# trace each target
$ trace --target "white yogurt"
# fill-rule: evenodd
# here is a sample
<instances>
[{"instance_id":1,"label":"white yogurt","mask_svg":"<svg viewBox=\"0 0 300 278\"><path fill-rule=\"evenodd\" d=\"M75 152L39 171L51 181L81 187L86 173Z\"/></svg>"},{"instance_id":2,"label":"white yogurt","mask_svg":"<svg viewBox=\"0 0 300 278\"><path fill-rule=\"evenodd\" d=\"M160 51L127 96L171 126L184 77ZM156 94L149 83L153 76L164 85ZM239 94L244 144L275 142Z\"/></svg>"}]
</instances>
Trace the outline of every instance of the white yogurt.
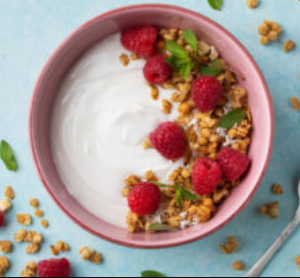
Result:
<instances>
[{"instance_id":1,"label":"white yogurt","mask_svg":"<svg viewBox=\"0 0 300 278\"><path fill-rule=\"evenodd\" d=\"M143 175L149 169L153 170L162 180L166 180L171 171L183 164L181 161L174 163L165 159L154 150L143 150L143 142L150 132L163 122L176 119L176 112L168 116L161 112L161 101L154 101L150 98L149 89L143 75L144 60L132 61L128 67L123 67L119 60L120 54L125 52L120 42L120 35L115 35L104 40L93 47L79 60L66 77L59 91L53 112L51 131L51 140L53 157L59 173L69 192L88 210L102 219L118 226L125 227L128 208L127 201L121 195L121 191L124 186L124 179L131 174ZM160 91L161 98L170 98L171 91Z\"/></svg>"}]
</instances>

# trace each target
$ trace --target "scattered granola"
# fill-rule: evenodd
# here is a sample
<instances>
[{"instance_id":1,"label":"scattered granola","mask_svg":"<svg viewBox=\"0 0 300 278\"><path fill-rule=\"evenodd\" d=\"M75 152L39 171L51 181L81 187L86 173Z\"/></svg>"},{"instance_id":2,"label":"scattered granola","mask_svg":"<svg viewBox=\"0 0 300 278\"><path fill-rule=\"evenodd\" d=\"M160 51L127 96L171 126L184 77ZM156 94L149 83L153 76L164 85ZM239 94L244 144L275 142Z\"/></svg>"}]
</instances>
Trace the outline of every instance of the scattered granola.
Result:
<instances>
[{"instance_id":1,"label":"scattered granola","mask_svg":"<svg viewBox=\"0 0 300 278\"><path fill-rule=\"evenodd\" d=\"M31 254L36 254L38 251L39 253L39 251L41 247L41 245L36 243L31 243L27 248L26 250L26 254L30 255Z\"/></svg>"},{"instance_id":2,"label":"scattered granola","mask_svg":"<svg viewBox=\"0 0 300 278\"><path fill-rule=\"evenodd\" d=\"M41 244L43 242L43 238L42 234L38 233L35 233L33 237L32 242L36 244Z\"/></svg>"},{"instance_id":3,"label":"scattered granola","mask_svg":"<svg viewBox=\"0 0 300 278\"><path fill-rule=\"evenodd\" d=\"M160 179L157 178L152 170L148 170L145 174L145 180L149 182L156 182Z\"/></svg>"},{"instance_id":4,"label":"scattered granola","mask_svg":"<svg viewBox=\"0 0 300 278\"><path fill-rule=\"evenodd\" d=\"M127 56L129 55L122 53L124 54L121 54L120 58L119 58L123 66L125 66L125 67L129 65L130 61L129 57Z\"/></svg>"},{"instance_id":5,"label":"scattered granola","mask_svg":"<svg viewBox=\"0 0 300 278\"><path fill-rule=\"evenodd\" d=\"M158 88L154 85L152 85L150 84L149 86L151 90L150 93L151 96L153 100L158 100L159 98L159 92Z\"/></svg>"},{"instance_id":6,"label":"scattered granola","mask_svg":"<svg viewBox=\"0 0 300 278\"><path fill-rule=\"evenodd\" d=\"M279 184L274 184L272 187L272 193L275 195L282 195L284 193L283 190L282 186Z\"/></svg>"},{"instance_id":7,"label":"scattered granola","mask_svg":"<svg viewBox=\"0 0 300 278\"><path fill-rule=\"evenodd\" d=\"M153 146L152 145L151 142L149 138L146 138L144 142L143 143L143 149L146 149L144 150L149 149Z\"/></svg>"},{"instance_id":8,"label":"scattered granola","mask_svg":"<svg viewBox=\"0 0 300 278\"><path fill-rule=\"evenodd\" d=\"M24 242L29 243L40 244L43 242L43 238L42 234L38 233L34 231L28 231L24 229L21 229L19 232L14 234L14 242L17 243L22 243Z\"/></svg>"},{"instance_id":9,"label":"scattered granola","mask_svg":"<svg viewBox=\"0 0 300 278\"><path fill-rule=\"evenodd\" d=\"M81 248L79 254L80 252L80 255L84 261L85 261L89 260L92 255L94 255L95 251L92 249L88 248L85 246Z\"/></svg>"},{"instance_id":10,"label":"scattered granola","mask_svg":"<svg viewBox=\"0 0 300 278\"><path fill-rule=\"evenodd\" d=\"M298 266L300 270L300 256L296 256L298 257L295 257L295 262Z\"/></svg>"},{"instance_id":11,"label":"scattered granola","mask_svg":"<svg viewBox=\"0 0 300 278\"><path fill-rule=\"evenodd\" d=\"M134 60L139 60L139 56L136 54L131 54L130 56L131 60L136 61Z\"/></svg>"},{"instance_id":12,"label":"scattered granola","mask_svg":"<svg viewBox=\"0 0 300 278\"><path fill-rule=\"evenodd\" d=\"M228 238L228 242L226 244L220 245L220 249L222 250L225 255L233 254L234 253L238 250L239 246L239 244L236 239L235 237L231 236Z\"/></svg>"},{"instance_id":13,"label":"scattered granola","mask_svg":"<svg viewBox=\"0 0 300 278\"><path fill-rule=\"evenodd\" d=\"M9 199L5 198L4 199L0 201L0 211L4 212L8 212L12 207L12 205Z\"/></svg>"},{"instance_id":14,"label":"scattered granola","mask_svg":"<svg viewBox=\"0 0 300 278\"><path fill-rule=\"evenodd\" d=\"M39 206L39 200L35 198L31 198L29 202L30 206L32 206L34 208L38 208Z\"/></svg>"},{"instance_id":15,"label":"scattered granola","mask_svg":"<svg viewBox=\"0 0 300 278\"><path fill-rule=\"evenodd\" d=\"M41 218L44 216L44 212L42 210L38 209L36 209L34 213L36 217Z\"/></svg>"},{"instance_id":16,"label":"scattered granola","mask_svg":"<svg viewBox=\"0 0 300 278\"><path fill-rule=\"evenodd\" d=\"M13 187L7 186L4 191L4 196L8 199L13 200L15 196L14 192L12 188Z\"/></svg>"},{"instance_id":17,"label":"scattered granola","mask_svg":"<svg viewBox=\"0 0 300 278\"><path fill-rule=\"evenodd\" d=\"M25 214L17 213L16 216L16 220L17 220L19 224L26 226L30 226L32 223L32 218L30 214Z\"/></svg>"},{"instance_id":18,"label":"scattered granola","mask_svg":"<svg viewBox=\"0 0 300 278\"><path fill-rule=\"evenodd\" d=\"M89 248L85 246L81 248L79 254L80 252L80 255L84 261L89 261L95 264L99 264L103 262L103 258L102 254L98 253L97 253L92 249Z\"/></svg>"},{"instance_id":19,"label":"scattered granola","mask_svg":"<svg viewBox=\"0 0 300 278\"><path fill-rule=\"evenodd\" d=\"M260 43L264 45L268 44L273 41L277 41L283 30L277 22L273 22L268 20L265 20L262 25L258 28L258 31L261 36Z\"/></svg>"},{"instance_id":20,"label":"scattered granola","mask_svg":"<svg viewBox=\"0 0 300 278\"><path fill-rule=\"evenodd\" d=\"M246 3L246 4L249 8L253 9L257 7L258 7L258 6L260 2L259 0L247 0Z\"/></svg>"},{"instance_id":21,"label":"scattered granola","mask_svg":"<svg viewBox=\"0 0 300 278\"><path fill-rule=\"evenodd\" d=\"M243 271L245 269L244 265L241 261L237 261L235 262L234 262L232 266L234 270L239 271Z\"/></svg>"},{"instance_id":22,"label":"scattered granola","mask_svg":"<svg viewBox=\"0 0 300 278\"><path fill-rule=\"evenodd\" d=\"M274 203L269 203L265 205L264 205L258 209L259 214L267 216L274 219L278 218L279 214L279 202L272 202Z\"/></svg>"},{"instance_id":23,"label":"scattered granola","mask_svg":"<svg viewBox=\"0 0 300 278\"><path fill-rule=\"evenodd\" d=\"M138 176L134 175L132 175L128 177L125 181L128 186L133 186L139 183L140 181L141 183L141 180Z\"/></svg>"},{"instance_id":24,"label":"scattered granola","mask_svg":"<svg viewBox=\"0 0 300 278\"><path fill-rule=\"evenodd\" d=\"M48 228L49 227L49 223L48 222L46 219L42 219L41 222L41 226L44 228Z\"/></svg>"},{"instance_id":25,"label":"scattered granola","mask_svg":"<svg viewBox=\"0 0 300 278\"><path fill-rule=\"evenodd\" d=\"M163 113L168 114L170 114L172 109L172 103L166 100L162 100L162 109Z\"/></svg>"},{"instance_id":26,"label":"scattered granola","mask_svg":"<svg viewBox=\"0 0 300 278\"><path fill-rule=\"evenodd\" d=\"M289 40L285 42L283 48L284 52L286 52L286 53L291 51L295 49L295 43L291 40Z\"/></svg>"},{"instance_id":27,"label":"scattered granola","mask_svg":"<svg viewBox=\"0 0 300 278\"><path fill-rule=\"evenodd\" d=\"M16 243L20 243L24 242L27 236L27 231L25 229L21 229L19 232L14 234L14 242Z\"/></svg>"},{"instance_id":28,"label":"scattered granola","mask_svg":"<svg viewBox=\"0 0 300 278\"><path fill-rule=\"evenodd\" d=\"M103 258L102 254L98 253L95 254L95 255L90 258L90 261L94 264L101 264L103 262Z\"/></svg>"},{"instance_id":29,"label":"scattered granola","mask_svg":"<svg viewBox=\"0 0 300 278\"><path fill-rule=\"evenodd\" d=\"M299 111L300 109L300 99L297 97L293 97L290 99L292 107L295 111Z\"/></svg>"},{"instance_id":30,"label":"scattered granola","mask_svg":"<svg viewBox=\"0 0 300 278\"><path fill-rule=\"evenodd\" d=\"M53 245L50 246L51 251L54 256L58 256L61 252L68 252L70 250L68 244L63 241L58 241L55 246Z\"/></svg>"},{"instance_id":31,"label":"scattered granola","mask_svg":"<svg viewBox=\"0 0 300 278\"><path fill-rule=\"evenodd\" d=\"M37 266L35 262L28 262L24 270L23 269L20 275L20 277L36 277L37 275Z\"/></svg>"},{"instance_id":32,"label":"scattered granola","mask_svg":"<svg viewBox=\"0 0 300 278\"><path fill-rule=\"evenodd\" d=\"M4 277L6 273L10 267L10 262L8 258L6 257L0 257L0 276Z\"/></svg>"},{"instance_id":33,"label":"scattered granola","mask_svg":"<svg viewBox=\"0 0 300 278\"><path fill-rule=\"evenodd\" d=\"M11 253L13 249L12 243L9 241L0 241L0 251L5 254Z\"/></svg>"}]
</instances>

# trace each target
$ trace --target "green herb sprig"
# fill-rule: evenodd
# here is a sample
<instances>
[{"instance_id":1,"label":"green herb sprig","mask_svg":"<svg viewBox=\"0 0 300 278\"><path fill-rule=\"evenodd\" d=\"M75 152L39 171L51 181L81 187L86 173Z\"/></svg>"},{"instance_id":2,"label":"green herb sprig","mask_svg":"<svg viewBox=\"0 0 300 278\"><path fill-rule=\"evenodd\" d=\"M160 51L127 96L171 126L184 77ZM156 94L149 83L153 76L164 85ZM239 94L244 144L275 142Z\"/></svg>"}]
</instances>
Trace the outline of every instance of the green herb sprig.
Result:
<instances>
[{"instance_id":1,"label":"green herb sprig","mask_svg":"<svg viewBox=\"0 0 300 278\"><path fill-rule=\"evenodd\" d=\"M141 277L147 277L145 278L150 277L148 278L155 277L166 277L165 275L157 271L149 270L145 271L144 270L141 274Z\"/></svg>"},{"instance_id":2,"label":"green herb sprig","mask_svg":"<svg viewBox=\"0 0 300 278\"><path fill-rule=\"evenodd\" d=\"M232 111L231 111L221 118L219 125L220 128L224 128L226 129L234 127L236 124L240 124L246 117L246 114L244 110L240 109L236 109Z\"/></svg>"},{"instance_id":3,"label":"green herb sprig","mask_svg":"<svg viewBox=\"0 0 300 278\"><path fill-rule=\"evenodd\" d=\"M178 231L178 228L172 227L164 224L158 223L155 223L151 224L148 228L149 231L170 231L170 232L174 231Z\"/></svg>"},{"instance_id":4,"label":"green herb sprig","mask_svg":"<svg viewBox=\"0 0 300 278\"><path fill-rule=\"evenodd\" d=\"M198 41L197 37L193 31L189 29L185 30L184 29L183 36L184 40L190 45L195 53L196 54L197 54L198 46Z\"/></svg>"},{"instance_id":5,"label":"green herb sprig","mask_svg":"<svg viewBox=\"0 0 300 278\"><path fill-rule=\"evenodd\" d=\"M174 41L167 41L166 46L167 46L167 50L173 55L167 59L166 62L176 71L178 71L183 79L186 79L189 74L190 74L191 70L195 67L195 63L194 62L187 51Z\"/></svg>"},{"instance_id":6,"label":"green herb sprig","mask_svg":"<svg viewBox=\"0 0 300 278\"><path fill-rule=\"evenodd\" d=\"M219 59L217 60L216 60L207 65L203 66L201 66L200 71L201 74L203 75L207 75L215 77L222 73L224 71L225 67L224 61L220 59Z\"/></svg>"},{"instance_id":7,"label":"green herb sprig","mask_svg":"<svg viewBox=\"0 0 300 278\"><path fill-rule=\"evenodd\" d=\"M5 165L8 170L16 172L18 168L18 165L16 160L12 149L10 145L4 140L2 140L0 146L0 156L3 161Z\"/></svg>"},{"instance_id":8,"label":"green herb sprig","mask_svg":"<svg viewBox=\"0 0 300 278\"><path fill-rule=\"evenodd\" d=\"M209 5L214 9L220 11L222 8L223 4L223 0L208 0Z\"/></svg>"},{"instance_id":9,"label":"green herb sprig","mask_svg":"<svg viewBox=\"0 0 300 278\"><path fill-rule=\"evenodd\" d=\"M176 193L175 194L176 200L180 208L182 208L183 207L182 200L187 200L196 201L201 199L203 197L199 196L198 196L182 188L181 186L177 185L167 185L160 183L154 182L153 184L161 188L168 188L175 189Z\"/></svg>"}]
</instances>

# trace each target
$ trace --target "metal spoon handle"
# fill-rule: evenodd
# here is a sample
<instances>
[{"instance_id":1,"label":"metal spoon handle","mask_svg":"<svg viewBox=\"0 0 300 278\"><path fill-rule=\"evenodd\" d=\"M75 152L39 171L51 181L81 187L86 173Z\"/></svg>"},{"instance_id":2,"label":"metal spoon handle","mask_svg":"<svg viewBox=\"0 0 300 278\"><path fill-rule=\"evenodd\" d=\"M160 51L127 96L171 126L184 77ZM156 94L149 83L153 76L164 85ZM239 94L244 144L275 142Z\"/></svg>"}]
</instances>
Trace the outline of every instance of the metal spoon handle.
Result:
<instances>
[{"instance_id":1,"label":"metal spoon handle","mask_svg":"<svg viewBox=\"0 0 300 278\"><path fill-rule=\"evenodd\" d=\"M259 277L259 276L264 269L269 263L273 257L282 246L283 244L289 236L295 229L299 223L300 222L298 217L295 217L294 219L288 226L285 230L278 238L269 249L254 266L245 277Z\"/></svg>"}]
</instances>

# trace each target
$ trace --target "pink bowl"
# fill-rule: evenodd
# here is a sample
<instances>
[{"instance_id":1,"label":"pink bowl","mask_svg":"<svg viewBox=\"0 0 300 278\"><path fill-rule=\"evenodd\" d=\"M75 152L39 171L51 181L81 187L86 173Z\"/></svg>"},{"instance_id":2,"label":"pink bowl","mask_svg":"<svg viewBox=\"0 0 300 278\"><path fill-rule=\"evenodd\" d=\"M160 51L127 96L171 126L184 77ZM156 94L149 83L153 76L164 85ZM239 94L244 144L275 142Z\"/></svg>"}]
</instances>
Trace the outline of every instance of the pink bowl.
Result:
<instances>
[{"instance_id":1,"label":"pink bowl","mask_svg":"<svg viewBox=\"0 0 300 278\"><path fill-rule=\"evenodd\" d=\"M148 248L157 248L170 247L188 243L203 238L216 231L233 219L248 203L260 184L268 165L271 153L273 138L273 111L271 98L265 81L260 70L254 60L238 40L216 23L205 17L195 12L174 6L153 4L155 5L140 5L121 8L96 17L82 26L73 33L61 44L48 61L41 73L35 87L30 109L29 130L30 140L34 161L39 175L48 192L63 211L80 226L92 233L111 242L131 247ZM125 230L112 225L98 218L90 213L84 208L69 194L61 180L52 159L49 138L49 128L53 103L59 86L66 73L78 58L95 43L108 36L132 25L153 24L157 26L187 28L192 29L203 39L216 46L227 62L243 75L245 79L240 81L249 93L249 101L252 108L254 130L250 154L252 165L247 175L240 186L236 188L231 196L223 205L215 217L207 223L182 231L174 233L150 234L130 234Z\"/></svg>"}]
</instances>

